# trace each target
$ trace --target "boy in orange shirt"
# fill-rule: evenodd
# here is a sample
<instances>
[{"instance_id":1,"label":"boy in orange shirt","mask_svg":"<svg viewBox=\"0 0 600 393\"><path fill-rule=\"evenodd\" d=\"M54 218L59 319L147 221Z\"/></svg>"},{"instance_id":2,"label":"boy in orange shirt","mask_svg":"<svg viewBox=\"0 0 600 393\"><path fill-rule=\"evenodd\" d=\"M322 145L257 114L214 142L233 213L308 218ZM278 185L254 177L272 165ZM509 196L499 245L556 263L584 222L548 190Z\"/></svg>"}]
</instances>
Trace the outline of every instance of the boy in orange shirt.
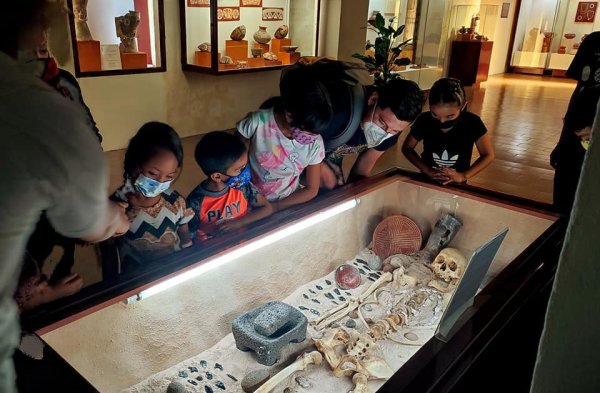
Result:
<instances>
[{"instance_id":1,"label":"boy in orange shirt","mask_svg":"<svg viewBox=\"0 0 600 393\"><path fill-rule=\"evenodd\" d=\"M197 240L204 240L215 235L219 232L238 228L266 217L273 213L273 207L259 192L251 182L251 173L248 165L248 152L246 146L238 136L220 131L216 131L205 135L197 145L195 151L195 157L198 164L208 178L196 187L187 198L187 204L196 213L189 225L191 232Z\"/></svg>"}]
</instances>

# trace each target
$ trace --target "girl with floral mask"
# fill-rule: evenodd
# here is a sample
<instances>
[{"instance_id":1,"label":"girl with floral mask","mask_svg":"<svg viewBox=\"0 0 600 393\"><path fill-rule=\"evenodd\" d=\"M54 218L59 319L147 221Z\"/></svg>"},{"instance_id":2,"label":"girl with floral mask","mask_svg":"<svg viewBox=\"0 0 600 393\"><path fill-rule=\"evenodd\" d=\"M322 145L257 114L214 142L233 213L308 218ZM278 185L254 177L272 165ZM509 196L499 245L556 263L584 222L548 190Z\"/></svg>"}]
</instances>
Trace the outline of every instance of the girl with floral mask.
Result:
<instances>
[{"instance_id":1,"label":"girl with floral mask","mask_svg":"<svg viewBox=\"0 0 600 393\"><path fill-rule=\"evenodd\" d=\"M167 256L180 249L188 247L192 244L188 227L188 223L194 216L193 210L186 208L186 203L183 197L170 187L178 175L183 162L183 152L180 139L176 132L166 124L158 122L151 122L145 124L130 141L125 155L124 170L124 184L113 194L113 198L129 204L127 214L130 220L130 230L120 239L119 250L125 269L130 269L149 260Z\"/></svg>"},{"instance_id":2,"label":"girl with floral mask","mask_svg":"<svg viewBox=\"0 0 600 393\"><path fill-rule=\"evenodd\" d=\"M411 130L402 147L402 152L410 162L430 178L445 185L452 183L464 183L487 167L494 160L494 151L486 127L478 116L466 110L467 103L464 89L458 80L449 78L444 78L435 82L430 91L429 98L430 111L422 113L412 126ZM477 147L479 156L475 162L471 164L473 146ZM414 149L420 141L423 141L423 152L420 157Z\"/></svg>"},{"instance_id":3,"label":"girl with floral mask","mask_svg":"<svg viewBox=\"0 0 600 393\"><path fill-rule=\"evenodd\" d=\"M248 160L253 182L261 193L268 199L276 210L309 201L318 194L320 179L320 165L325 155L323 139L319 134L328 124L332 115L331 105L325 87L308 75L302 77L282 80L280 87L281 97L274 98L272 107L251 113L237 124L237 130L249 143L249 155ZM304 171L305 177L305 186L300 186L300 178Z\"/></svg>"}]
</instances>

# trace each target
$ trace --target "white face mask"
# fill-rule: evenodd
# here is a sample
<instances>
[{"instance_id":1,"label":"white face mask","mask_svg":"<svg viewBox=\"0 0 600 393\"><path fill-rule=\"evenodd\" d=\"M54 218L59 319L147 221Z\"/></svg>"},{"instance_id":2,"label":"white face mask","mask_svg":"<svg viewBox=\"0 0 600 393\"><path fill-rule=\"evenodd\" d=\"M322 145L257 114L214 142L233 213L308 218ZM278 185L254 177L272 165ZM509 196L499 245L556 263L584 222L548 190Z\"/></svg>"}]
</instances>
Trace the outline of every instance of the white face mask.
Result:
<instances>
[{"instance_id":1,"label":"white face mask","mask_svg":"<svg viewBox=\"0 0 600 393\"><path fill-rule=\"evenodd\" d=\"M376 101L372 114L371 121L365 122L363 125L363 131L367 142L367 146L370 148L377 146L387 139L393 136L382 128L373 122L375 111L377 105Z\"/></svg>"}]
</instances>

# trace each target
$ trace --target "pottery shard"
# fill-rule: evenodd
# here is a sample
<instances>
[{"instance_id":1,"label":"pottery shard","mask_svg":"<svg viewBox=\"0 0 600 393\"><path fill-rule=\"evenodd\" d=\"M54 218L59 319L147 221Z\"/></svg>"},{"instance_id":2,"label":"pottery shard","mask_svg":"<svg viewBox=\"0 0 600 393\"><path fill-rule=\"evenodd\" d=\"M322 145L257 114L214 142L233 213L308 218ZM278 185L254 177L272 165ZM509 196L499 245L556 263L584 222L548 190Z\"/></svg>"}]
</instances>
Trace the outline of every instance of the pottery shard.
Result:
<instances>
[{"instance_id":1,"label":"pottery shard","mask_svg":"<svg viewBox=\"0 0 600 393\"><path fill-rule=\"evenodd\" d=\"M272 335L289 321L290 315L289 307L279 303L275 303L275 304L262 312L254 319L254 328L256 332L266 337L268 337Z\"/></svg>"},{"instance_id":2,"label":"pottery shard","mask_svg":"<svg viewBox=\"0 0 600 393\"><path fill-rule=\"evenodd\" d=\"M243 378L241 382L241 386L244 392L251 393L258 389L261 386L269 379L270 375L268 371L263 369L258 370L254 370L250 372Z\"/></svg>"},{"instance_id":3,"label":"pottery shard","mask_svg":"<svg viewBox=\"0 0 600 393\"><path fill-rule=\"evenodd\" d=\"M168 385L166 393L186 393L187 391L185 387L180 383L178 382L172 382Z\"/></svg>"}]
</instances>

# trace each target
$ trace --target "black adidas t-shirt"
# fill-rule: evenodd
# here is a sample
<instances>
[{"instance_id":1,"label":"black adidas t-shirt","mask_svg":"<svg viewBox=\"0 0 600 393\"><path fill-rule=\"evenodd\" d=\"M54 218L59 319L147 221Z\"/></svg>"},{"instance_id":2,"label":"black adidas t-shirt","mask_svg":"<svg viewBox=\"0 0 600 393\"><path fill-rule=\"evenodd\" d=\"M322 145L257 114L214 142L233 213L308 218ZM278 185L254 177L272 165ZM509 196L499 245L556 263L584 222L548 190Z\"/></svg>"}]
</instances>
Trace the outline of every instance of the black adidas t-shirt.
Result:
<instances>
[{"instance_id":1,"label":"black adidas t-shirt","mask_svg":"<svg viewBox=\"0 0 600 393\"><path fill-rule=\"evenodd\" d=\"M591 87L600 85L600 32L593 32L584 39L575 56L569 68L566 73L567 76L580 82L584 87Z\"/></svg>"},{"instance_id":2,"label":"black adidas t-shirt","mask_svg":"<svg viewBox=\"0 0 600 393\"><path fill-rule=\"evenodd\" d=\"M469 112L462 112L456 125L447 132L443 132L439 127L439 122L431 116L431 112L424 112L417 119L411 128L410 134L419 141L423 141L423 152L421 157L428 166L435 168L452 168L459 172L463 172L471 167L471 158L474 145L480 137L487 133L487 129L479 116Z\"/></svg>"}]
</instances>

